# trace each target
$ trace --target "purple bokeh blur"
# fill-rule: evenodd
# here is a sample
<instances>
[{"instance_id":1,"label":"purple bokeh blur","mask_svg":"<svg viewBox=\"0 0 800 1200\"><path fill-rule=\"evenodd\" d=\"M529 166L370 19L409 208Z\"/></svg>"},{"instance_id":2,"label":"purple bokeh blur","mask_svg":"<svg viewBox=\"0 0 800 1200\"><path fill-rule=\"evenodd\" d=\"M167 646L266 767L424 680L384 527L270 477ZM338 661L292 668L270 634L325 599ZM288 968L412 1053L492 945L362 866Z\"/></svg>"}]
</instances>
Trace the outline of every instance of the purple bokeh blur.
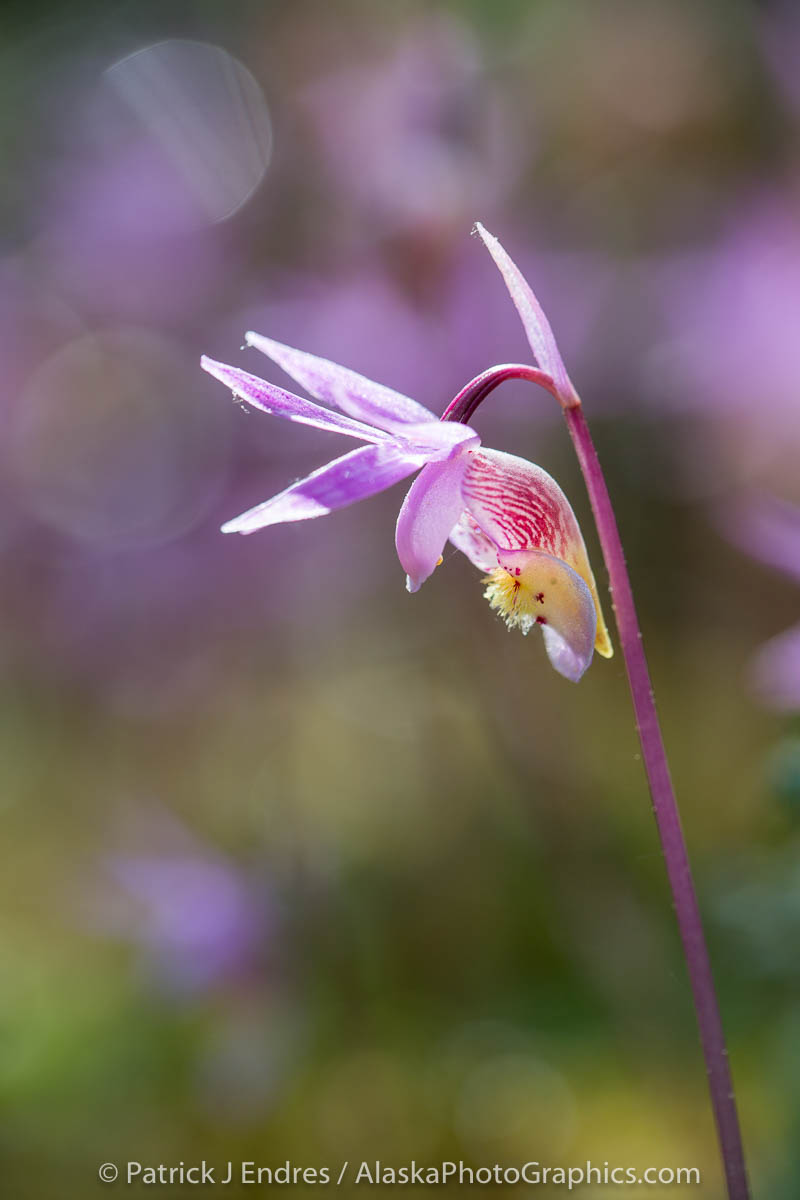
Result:
<instances>
[{"instance_id":1,"label":"purple bokeh blur","mask_svg":"<svg viewBox=\"0 0 800 1200\"><path fill-rule=\"evenodd\" d=\"M4 964L0 1017L10 1052L1 1078L11 1194L82 1196L100 1161L119 1159L410 1157L424 1153L511 1162L532 1154L531 1129L573 1161L699 1162L713 1189L716 1167L702 1075L620 659L594 664L577 689L550 672L540 643L507 633L485 604L475 571L454 552L415 597L406 593L393 533L405 485L321 520L225 538L219 526L342 452L337 439L247 410L200 370L201 353L296 389L242 340L249 329L352 367L441 412L468 380L494 363L528 361L530 350L496 269L471 229L477 219L498 235L538 293L589 418L617 512L711 939L760 1192L797 1195L794 1063L800 1043L791 938L768 937L769 987L758 968L758 929L793 930L777 889L749 882L791 876L800 810L795 723L800 704L800 475L799 19L794 5L698 5L688 0L415 5L327 4L26 5L9 0L0 88L0 232L0 802L4 818ZM484 443L538 463L562 485L583 527L601 594L607 586L583 484L553 398L516 381L496 391L474 421Z\"/></svg>"}]
</instances>

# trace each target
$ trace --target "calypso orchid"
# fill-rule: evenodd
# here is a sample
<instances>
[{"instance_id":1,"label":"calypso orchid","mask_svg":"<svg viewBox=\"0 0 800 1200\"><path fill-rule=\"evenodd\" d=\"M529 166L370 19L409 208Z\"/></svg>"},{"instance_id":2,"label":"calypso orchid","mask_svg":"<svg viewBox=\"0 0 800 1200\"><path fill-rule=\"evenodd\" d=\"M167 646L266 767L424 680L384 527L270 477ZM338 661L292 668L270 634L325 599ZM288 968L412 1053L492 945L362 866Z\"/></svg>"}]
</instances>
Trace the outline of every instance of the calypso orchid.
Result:
<instances>
[{"instance_id":1,"label":"calypso orchid","mask_svg":"<svg viewBox=\"0 0 800 1200\"><path fill-rule=\"evenodd\" d=\"M272 358L316 398L334 407L325 409L238 369L203 358L203 367L233 390L235 396L268 412L368 442L223 526L224 531L247 533L275 523L319 516L382 490L419 470L399 512L396 541L399 558L407 573L409 590L416 591L437 567L448 539L487 575L486 594L492 607L524 632L539 624L551 662L567 678L579 680L595 650L608 657L612 652L583 541L571 507L556 482L539 467L509 454L484 448L468 421L479 405L506 379L524 379L548 390L560 404L585 481L606 566L642 752L693 995L729 1200L749 1200L750 1195L733 1084L708 951L658 718L634 600L611 499L580 400L570 380L545 315L518 267L493 236L479 225L475 226L500 272L519 315L537 366L510 364L491 368L471 381L450 404L440 420L416 402L335 364L249 333L245 340Z\"/></svg>"},{"instance_id":2,"label":"calypso orchid","mask_svg":"<svg viewBox=\"0 0 800 1200\"><path fill-rule=\"evenodd\" d=\"M318 517L379 492L419 470L401 506L396 529L396 547L411 592L417 591L439 565L447 539L486 574L485 594L492 608L502 615L510 628L541 628L550 662L565 677L577 681L588 667L594 650L607 657L612 651L587 553L574 512L558 484L542 468L514 455L481 447L479 435L466 424L438 418L421 404L351 370L254 333L246 333L246 343L268 355L314 397L336 408L324 408L240 369L203 358L202 368L228 386L239 399L269 413L345 435L369 443L331 462L223 526L223 531L248 534L273 524Z\"/></svg>"}]
</instances>

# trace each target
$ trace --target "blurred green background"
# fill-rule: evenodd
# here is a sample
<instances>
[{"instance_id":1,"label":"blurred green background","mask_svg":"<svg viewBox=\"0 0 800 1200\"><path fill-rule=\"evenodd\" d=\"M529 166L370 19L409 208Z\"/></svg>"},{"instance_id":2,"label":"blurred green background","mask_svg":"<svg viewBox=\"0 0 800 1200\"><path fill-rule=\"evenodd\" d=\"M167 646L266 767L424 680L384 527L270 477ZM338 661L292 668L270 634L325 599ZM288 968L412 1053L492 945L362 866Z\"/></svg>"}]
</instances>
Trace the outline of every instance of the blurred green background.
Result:
<instances>
[{"instance_id":1,"label":"blurred green background","mask_svg":"<svg viewBox=\"0 0 800 1200\"><path fill-rule=\"evenodd\" d=\"M528 357L518 318L470 225L481 218L522 265L547 310L594 430L623 535L718 981L756 1196L790 1200L799 1194L800 642L796 629L800 572L800 338L800 23L796 7L727 0L472 0L468 2L4 3L0 15L0 368L0 802L0 1078L2 1173L13 1198L94 1195L101 1162L330 1166L359 1161L700 1167L701 1186L663 1191L720 1198L722 1184L691 1004L620 658L596 661L577 688L550 670L539 638L511 635L485 605L476 571L454 550L418 596L406 594L392 536L403 487L319 521L223 539L219 524L342 451L328 435L241 410L197 365L202 352L287 383L277 368L238 346L249 327L351 366L439 410L481 368ZM487 444L536 460L560 480L581 518L600 584L605 578L579 474L553 401L515 384L496 394L475 422Z\"/></svg>"}]
</instances>

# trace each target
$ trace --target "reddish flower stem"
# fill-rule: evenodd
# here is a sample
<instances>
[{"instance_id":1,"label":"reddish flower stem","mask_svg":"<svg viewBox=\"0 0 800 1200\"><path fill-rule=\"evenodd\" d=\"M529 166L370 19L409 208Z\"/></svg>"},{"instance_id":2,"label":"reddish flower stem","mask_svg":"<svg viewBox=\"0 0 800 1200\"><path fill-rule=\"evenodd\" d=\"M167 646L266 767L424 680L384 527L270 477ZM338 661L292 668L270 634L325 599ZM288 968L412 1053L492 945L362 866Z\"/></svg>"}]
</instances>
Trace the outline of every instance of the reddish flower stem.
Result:
<instances>
[{"instance_id":1,"label":"reddish flower stem","mask_svg":"<svg viewBox=\"0 0 800 1200\"><path fill-rule=\"evenodd\" d=\"M631 587L612 503L580 401L564 408L566 423L584 476L609 577L609 587L630 688L641 747L693 995L729 1200L749 1200L749 1191L735 1097L717 998L684 836L669 771ZM485 372L461 391L441 418L466 422L494 388L508 379L523 378L544 386L558 398L550 377L533 368L507 364Z\"/></svg>"},{"instance_id":2,"label":"reddish flower stem","mask_svg":"<svg viewBox=\"0 0 800 1200\"><path fill-rule=\"evenodd\" d=\"M443 413L441 420L455 421L466 424L489 393L504 382L513 379L525 379L540 385L550 392L558 400L558 395L552 378L547 374L535 368L519 364L506 364L489 368L466 385L456 396Z\"/></svg>"}]
</instances>

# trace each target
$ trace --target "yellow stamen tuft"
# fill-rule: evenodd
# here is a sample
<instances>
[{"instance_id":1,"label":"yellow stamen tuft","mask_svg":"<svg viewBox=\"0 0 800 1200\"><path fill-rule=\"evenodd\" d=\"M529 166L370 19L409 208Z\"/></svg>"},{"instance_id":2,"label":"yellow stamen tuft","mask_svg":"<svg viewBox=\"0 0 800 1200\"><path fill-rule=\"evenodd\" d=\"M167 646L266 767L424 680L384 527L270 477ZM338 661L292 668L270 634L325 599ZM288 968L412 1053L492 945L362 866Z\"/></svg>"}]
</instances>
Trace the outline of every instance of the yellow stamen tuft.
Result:
<instances>
[{"instance_id":1,"label":"yellow stamen tuft","mask_svg":"<svg viewBox=\"0 0 800 1200\"><path fill-rule=\"evenodd\" d=\"M484 595L489 602L491 608L502 616L510 628L519 628L526 634L536 622L545 623L545 619L542 614L541 592L536 592L519 577L511 574L505 568L497 567L489 572L484 591Z\"/></svg>"},{"instance_id":2,"label":"yellow stamen tuft","mask_svg":"<svg viewBox=\"0 0 800 1200\"><path fill-rule=\"evenodd\" d=\"M572 604L569 588L565 589L558 572L498 567L490 571L486 578L484 594L492 609L502 616L509 628L518 628L526 635L535 624L548 625L550 613L564 612L563 606ZM597 614L597 624L594 648L599 655L610 659L614 652L603 617L593 579L587 563L588 580L580 573L590 590Z\"/></svg>"}]
</instances>

